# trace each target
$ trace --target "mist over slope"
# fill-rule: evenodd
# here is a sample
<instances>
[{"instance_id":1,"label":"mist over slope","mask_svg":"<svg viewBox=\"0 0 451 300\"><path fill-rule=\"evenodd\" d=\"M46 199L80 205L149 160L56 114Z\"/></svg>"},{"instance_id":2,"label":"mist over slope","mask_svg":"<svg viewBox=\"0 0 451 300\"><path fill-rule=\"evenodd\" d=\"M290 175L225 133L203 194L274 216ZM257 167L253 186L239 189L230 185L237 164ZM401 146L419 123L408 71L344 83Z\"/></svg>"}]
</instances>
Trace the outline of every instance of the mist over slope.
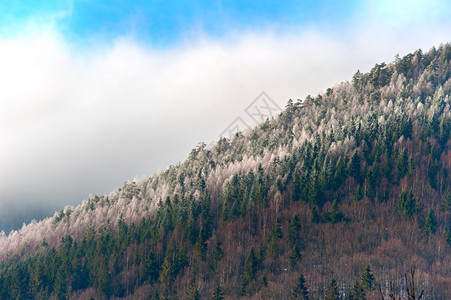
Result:
<instances>
[{"instance_id":1,"label":"mist over slope","mask_svg":"<svg viewBox=\"0 0 451 300\"><path fill-rule=\"evenodd\" d=\"M326 93L295 102L290 100L279 116L229 139L222 139L209 148L200 143L185 161L149 177L137 178L107 195L93 195L76 207L68 206L50 218L29 224L0 238L0 259L4 262L0 272L0 289L5 299L13 295L65 296L136 297L152 294L156 297L172 298L198 294L204 298L211 297L219 286L225 295L233 297L274 298L289 297L299 273L304 273L312 298L324 297L329 279L335 278L341 295L352 295L366 266L370 266L384 292L388 293L392 281L400 294L405 286L400 275L414 264L420 273L419 286L424 289L428 298L444 299L451 294L451 222L451 153L450 149L451 113L451 46L447 44L424 53L420 50L387 64L378 64L368 73L357 72L350 82L344 82L328 89ZM372 284L362 290L371 298L377 293ZM25 270L35 270L36 282Z\"/></svg>"},{"instance_id":2,"label":"mist over slope","mask_svg":"<svg viewBox=\"0 0 451 300\"><path fill-rule=\"evenodd\" d=\"M21 228L24 223L29 223L33 220L41 220L54 214L55 210L59 210L57 205L45 204L41 203L37 204L27 203L22 203L16 204L10 203L0 204L0 231L5 231L3 232L8 233L12 230L16 230Z\"/></svg>"}]
</instances>

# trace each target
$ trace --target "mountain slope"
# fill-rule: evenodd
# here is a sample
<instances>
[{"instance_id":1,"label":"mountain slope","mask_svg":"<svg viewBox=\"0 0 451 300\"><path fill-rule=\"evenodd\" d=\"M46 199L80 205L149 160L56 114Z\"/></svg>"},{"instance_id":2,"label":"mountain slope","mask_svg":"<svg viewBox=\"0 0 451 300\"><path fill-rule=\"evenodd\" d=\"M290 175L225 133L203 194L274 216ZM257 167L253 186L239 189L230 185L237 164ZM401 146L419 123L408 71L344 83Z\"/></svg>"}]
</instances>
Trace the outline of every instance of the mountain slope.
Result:
<instances>
[{"instance_id":1,"label":"mountain slope","mask_svg":"<svg viewBox=\"0 0 451 300\"><path fill-rule=\"evenodd\" d=\"M369 299L377 297L379 291L370 287L377 282L386 294L392 281L400 294L406 287L402 276L412 265L416 266L419 284L428 299L446 299L451 293L451 221L451 165L450 138L451 46L447 44L425 53L419 50L389 64L377 64L368 74L357 72L352 80L335 86L323 94L294 103L290 101L278 118L266 122L229 140L222 139L209 150L202 143L192 151L187 160L151 177L134 180L108 195L91 197L76 207L67 207L52 218L30 224L0 239L0 258L3 262L0 273L0 298L33 296L39 298L58 297L118 297L151 295L163 298L194 298L198 295L207 299L220 289L228 297L289 298L301 272L313 298L324 298L330 279L334 278L338 292L349 297L358 293L360 283ZM371 270L375 277L371 284L361 278L365 269L367 280Z\"/></svg>"}]
</instances>

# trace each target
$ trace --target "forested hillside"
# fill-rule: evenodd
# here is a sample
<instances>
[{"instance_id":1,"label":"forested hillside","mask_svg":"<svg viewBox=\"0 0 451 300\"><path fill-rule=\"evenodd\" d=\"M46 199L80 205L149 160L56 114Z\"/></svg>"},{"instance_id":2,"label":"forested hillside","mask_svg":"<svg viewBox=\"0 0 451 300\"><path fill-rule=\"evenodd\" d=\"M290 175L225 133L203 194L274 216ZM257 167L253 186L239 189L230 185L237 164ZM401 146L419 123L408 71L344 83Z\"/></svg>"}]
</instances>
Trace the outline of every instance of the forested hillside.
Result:
<instances>
[{"instance_id":1,"label":"forested hillside","mask_svg":"<svg viewBox=\"0 0 451 300\"><path fill-rule=\"evenodd\" d=\"M351 80L328 89L326 93L295 102L290 100L279 116L230 139L221 139L209 149L200 143L185 161L151 177L133 180L108 195L90 197L77 207L67 207L50 218L27 225L0 238L0 298L76 298L201 299L243 298L256 299L380 299L380 291L387 299L390 292L405 299L408 287L404 274L415 266L417 295L424 289L423 299L449 299L451 295L451 97L451 46L447 44L424 53L420 50L387 64L376 64L369 73L357 72Z\"/></svg>"}]
</instances>

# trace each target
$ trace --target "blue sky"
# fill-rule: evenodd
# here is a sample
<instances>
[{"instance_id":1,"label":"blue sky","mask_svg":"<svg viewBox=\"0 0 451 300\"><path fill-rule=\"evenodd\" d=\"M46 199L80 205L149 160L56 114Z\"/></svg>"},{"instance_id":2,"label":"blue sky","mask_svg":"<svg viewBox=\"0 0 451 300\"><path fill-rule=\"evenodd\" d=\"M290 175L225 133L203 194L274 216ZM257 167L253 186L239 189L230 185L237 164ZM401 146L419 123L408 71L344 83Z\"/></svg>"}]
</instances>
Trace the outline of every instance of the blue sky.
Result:
<instances>
[{"instance_id":1,"label":"blue sky","mask_svg":"<svg viewBox=\"0 0 451 300\"><path fill-rule=\"evenodd\" d=\"M356 26L375 25L397 30L409 28L414 29L431 23L448 22L451 5L444 0L378 0L360 1L356 0L340 1L327 0L283 1L182 1L142 0L128 1L120 0L102 1L98 0L34 1L23 1L5 0L0 2L0 37L13 37L29 33L30 29L43 28L50 29L57 33L73 46L88 48L96 44L107 45L119 38L127 37L147 46L163 49L182 43L188 43L199 38L199 36L217 39L226 39L244 32L264 32L271 31L280 34L298 32L308 28L323 31L347 32L357 30Z\"/></svg>"},{"instance_id":2,"label":"blue sky","mask_svg":"<svg viewBox=\"0 0 451 300\"><path fill-rule=\"evenodd\" d=\"M231 32L273 29L271 30L282 30L294 26L332 26L342 25L354 17L362 7L361 1L334 1L330 0L314 1L162 1L121 1L117 0L107 1L92 0L58 1L15 1L7 0L0 2L0 27L3 35L18 35L30 22L50 25L56 27L60 33L70 40L85 42L94 39L110 40L120 36L132 36L136 39L154 46L167 46L200 33L215 37L221 37Z\"/></svg>"},{"instance_id":3,"label":"blue sky","mask_svg":"<svg viewBox=\"0 0 451 300\"><path fill-rule=\"evenodd\" d=\"M377 63L392 61L397 53L403 55L421 48L426 52L432 47L451 41L451 4L444 0L295 1L90 1L22 1L2 0L0 4L0 200L0 218L14 213L3 207L53 207L58 210L65 205L79 203L90 194L103 194L121 186L125 181L144 174L149 175L181 160L201 141L208 143L217 139L232 121L240 117L247 122L244 110L263 90L282 108L289 99L303 99L309 94L315 95L336 84L350 79L357 69L367 72Z\"/></svg>"}]
</instances>

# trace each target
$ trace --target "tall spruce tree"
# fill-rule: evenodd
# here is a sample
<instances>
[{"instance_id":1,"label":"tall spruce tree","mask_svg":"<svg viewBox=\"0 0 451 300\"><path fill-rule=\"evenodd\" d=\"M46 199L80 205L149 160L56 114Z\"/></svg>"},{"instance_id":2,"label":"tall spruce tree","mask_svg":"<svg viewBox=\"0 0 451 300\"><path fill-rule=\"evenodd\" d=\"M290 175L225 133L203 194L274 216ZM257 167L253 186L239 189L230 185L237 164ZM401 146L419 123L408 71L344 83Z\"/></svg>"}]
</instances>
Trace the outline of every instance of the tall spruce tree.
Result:
<instances>
[{"instance_id":1,"label":"tall spruce tree","mask_svg":"<svg viewBox=\"0 0 451 300\"><path fill-rule=\"evenodd\" d=\"M336 281L333 277L329 282L329 284L326 293L325 299L328 300L339 300L341 299Z\"/></svg>"},{"instance_id":2,"label":"tall spruce tree","mask_svg":"<svg viewBox=\"0 0 451 300\"><path fill-rule=\"evenodd\" d=\"M425 228L426 232L428 235L435 234L436 230L437 222L435 214L433 209L431 208L430 207L425 223Z\"/></svg>"},{"instance_id":3,"label":"tall spruce tree","mask_svg":"<svg viewBox=\"0 0 451 300\"><path fill-rule=\"evenodd\" d=\"M218 284L213 293L213 295L212 300L222 300L224 299L223 294L223 292L220 285Z\"/></svg>"},{"instance_id":4,"label":"tall spruce tree","mask_svg":"<svg viewBox=\"0 0 451 300\"><path fill-rule=\"evenodd\" d=\"M296 282L296 284L292 291L292 299L297 300L308 300L309 298L309 292L306 286L306 282L303 274L300 274Z\"/></svg>"},{"instance_id":5,"label":"tall spruce tree","mask_svg":"<svg viewBox=\"0 0 451 300\"><path fill-rule=\"evenodd\" d=\"M253 280L257 271L258 263L257 257L256 257L254 248L252 247L247 258L244 268L244 273L243 275L242 288L244 294L246 288Z\"/></svg>"},{"instance_id":6,"label":"tall spruce tree","mask_svg":"<svg viewBox=\"0 0 451 300\"><path fill-rule=\"evenodd\" d=\"M368 290L373 289L374 285L374 276L369 265L367 265L361 277L361 285L364 289Z\"/></svg>"}]
</instances>

